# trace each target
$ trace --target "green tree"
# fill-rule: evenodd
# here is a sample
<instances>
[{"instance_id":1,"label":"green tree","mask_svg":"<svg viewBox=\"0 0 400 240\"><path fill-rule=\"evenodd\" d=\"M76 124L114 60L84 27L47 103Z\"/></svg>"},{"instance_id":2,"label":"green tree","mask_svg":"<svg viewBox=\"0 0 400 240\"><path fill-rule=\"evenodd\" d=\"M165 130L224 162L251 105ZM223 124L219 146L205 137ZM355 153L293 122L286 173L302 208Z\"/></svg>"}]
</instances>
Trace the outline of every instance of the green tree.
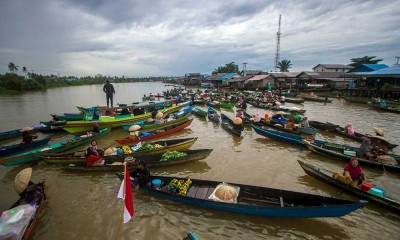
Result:
<instances>
[{"instance_id":1,"label":"green tree","mask_svg":"<svg viewBox=\"0 0 400 240\"><path fill-rule=\"evenodd\" d=\"M362 65L363 64L376 64L383 60L384 59L376 59L375 60L376 56L363 56L365 57L353 58L351 60L351 64L349 64L350 66L357 67Z\"/></svg>"},{"instance_id":2,"label":"green tree","mask_svg":"<svg viewBox=\"0 0 400 240\"><path fill-rule=\"evenodd\" d=\"M8 67L11 72L18 71L18 65L17 67L14 63L10 62L8 65Z\"/></svg>"},{"instance_id":3,"label":"green tree","mask_svg":"<svg viewBox=\"0 0 400 240\"><path fill-rule=\"evenodd\" d=\"M236 62L232 62L230 63L229 63L222 67L219 67L212 72L213 74L220 73L237 73L239 72L239 68L237 64L234 63Z\"/></svg>"},{"instance_id":4,"label":"green tree","mask_svg":"<svg viewBox=\"0 0 400 240\"><path fill-rule=\"evenodd\" d=\"M280 70L280 72L289 72L289 69L292 65L290 60L283 60L277 63L279 64L277 65Z\"/></svg>"},{"instance_id":5,"label":"green tree","mask_svg":"<svg viewBox=\"0 0 400 240\"><path fill-rule=\"evenodd\" d=\"M26 76L28 71L26 67L24 66L22 69L22 71L25 75Z\"/></svg>"}]
</instances>

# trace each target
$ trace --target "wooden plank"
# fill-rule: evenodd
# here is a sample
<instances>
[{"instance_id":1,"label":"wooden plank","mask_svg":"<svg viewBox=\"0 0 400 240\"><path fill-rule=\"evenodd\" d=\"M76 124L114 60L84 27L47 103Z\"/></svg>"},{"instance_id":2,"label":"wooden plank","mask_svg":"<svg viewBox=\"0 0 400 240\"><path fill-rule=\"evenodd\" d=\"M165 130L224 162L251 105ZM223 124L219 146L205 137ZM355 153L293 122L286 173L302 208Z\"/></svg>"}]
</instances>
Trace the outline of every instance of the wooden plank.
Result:
<instances>
[{"instance_id":1,"label":"wooden plank","mask_svg":"<svg viewBox=\"0 0 400 240\"><path fill-rule=\"evenodd\" d=\"M210 187L208 191L207 192L206 197L203 199L208 199L208 198L212 193L215 189L215 187Z\"/></svg>"},{"instance_id":2,"label":"wooden plank","mask_svg":"<svg viewBox=\"0 0 400 240\"><path fill-rule=\"evenodd\" d=\"M211 186L204 186L204 189L200 197L202 199L207 199L207 194L210 187Z\"/></svg>"},{"instance_id":3,"label":"wooden plank","mask_svg":"<svg viewBox=\"0 0 400 240\"><path fill-rule=\"evenodd\" d=\"M194 197L195 196L197 192L199 187L197 186L191 186L189 190L186 195L186 196L190 197Z\"/></svg>"},{"instance_id":4,"label":"wooden plank","mask_svg":"<svg viewBox=\"0 0 400 240\"><path fill-rule=\"evenodd\" d=\"M204 191L208 191L208 188L205 186L200 186L195 196L195 198L201 198L202 195Z\"/></svg>"}]
</instances>

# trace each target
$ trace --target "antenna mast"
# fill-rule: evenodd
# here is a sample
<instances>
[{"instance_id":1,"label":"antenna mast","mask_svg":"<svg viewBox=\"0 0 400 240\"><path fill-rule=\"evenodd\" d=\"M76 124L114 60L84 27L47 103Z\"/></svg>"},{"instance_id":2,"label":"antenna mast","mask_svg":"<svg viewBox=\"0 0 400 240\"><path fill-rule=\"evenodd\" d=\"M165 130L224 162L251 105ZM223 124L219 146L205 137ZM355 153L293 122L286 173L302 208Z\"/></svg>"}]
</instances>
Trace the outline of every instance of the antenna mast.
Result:
<instances>
[{"instance_id":1,"label":"antenna mast","mask_svg":"<svg viewBox=\"0 0 400 240\"><path fill-rule=\"evenodd\" d=\"M277 35L276 40L276 48L274 64L275 70L276 72L278 68L278 64L280 60L280 40L281 30L280 32L281 28L281 14L279 17L279 23Z\"/></svg>"}]
</instances>

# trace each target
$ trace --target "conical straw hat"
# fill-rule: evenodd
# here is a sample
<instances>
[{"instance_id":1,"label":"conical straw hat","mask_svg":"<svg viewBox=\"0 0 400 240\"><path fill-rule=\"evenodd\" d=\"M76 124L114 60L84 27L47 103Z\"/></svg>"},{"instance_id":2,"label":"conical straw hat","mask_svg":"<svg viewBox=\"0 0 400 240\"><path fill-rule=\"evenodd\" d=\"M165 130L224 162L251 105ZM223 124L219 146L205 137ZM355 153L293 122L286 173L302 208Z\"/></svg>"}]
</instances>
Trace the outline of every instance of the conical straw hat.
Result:
<instances>
[{"instance_id":1,"label":"conical straw hat","mask_svg":"<svg viewBox=\"0 0 400 240\"><path fill-rule=\"evenodd\" d=\"M14 182L14 189L18 194L22 193L25 190L29 183L31 176L32 172L32 168L25 168L16 175Z\"/></svg>"},{"instance_id":2,"label":"conical straw hat","mask_svg":"<svg viewBox=\"0 0 400 240\"><path fill-rule=\"evenodd\" d=\"M387 145L390 145L390 142L383 137L381 136L369 136L369 138L375 139L373 138L381 140L382 141Z\"/></svg>"},{"instance_id":3,"label":"conical straw hat","mask_svg":"<svg viewBox=\"0 0 400 240\"><path fill-rule=\"evenodd\" d=\"M382 129L377 127L374 127L373 129L377 135L382 136L384 136L384 133Z\"/></svg>"}]
</instances>

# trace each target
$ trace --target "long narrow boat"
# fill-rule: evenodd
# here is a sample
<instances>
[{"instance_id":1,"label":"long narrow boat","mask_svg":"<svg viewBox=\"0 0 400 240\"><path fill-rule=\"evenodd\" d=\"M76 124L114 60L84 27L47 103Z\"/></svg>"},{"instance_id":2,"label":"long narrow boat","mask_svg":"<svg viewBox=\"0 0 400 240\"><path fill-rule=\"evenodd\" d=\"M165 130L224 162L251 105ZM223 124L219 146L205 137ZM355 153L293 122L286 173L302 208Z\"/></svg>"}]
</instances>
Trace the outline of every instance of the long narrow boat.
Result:
<instances>
[{"instance_id":1,"label":"long narrow boat","mask_svg":"<svg viewBox=\"0 0 400 240\"><path fill-rule=\"evenodd\" d=\"M203 108L196 107L192 110L192 114L193 113L198 116L205 117L208 115L207 110L201 109Z\"/></svg>"},{"instance_id":2,"label":"long narrow boat","mask_svg":"<svg viewBox=\"0 0 400 240\"><path fill-rule=\"evenodd\" d=\"M41 213L45 204L45 199L43 199L40 204L35 207L33 207L27 204L26 207L29 208L33 208L34 212L30 210L27 210L30 214L33 213L30 221L29 219L27 225L23 233L18 233L17 237L17 233L14 232L14 228L13 231L8 233L0 231L0 239L16 239L28 240L32 234L37 223L41 215ZM9 210L13 211L14 208L21 206L20 201L21 200L17 200L9 209ZM21 218L25 217L26 219L26 214L22 212L24 210L20 209L21 212L14 213L17 214L15 215L22 213L20 217L19 218L19 222L22 222ZM4 225L2 227L4 231L6 229ZM9 238L11 233L13 237ZM10 222L14 222L15 220L14 221L10 221ZM7 235L2 235L2 234L6 234ZM16 237L18 238L13 238Z\"/></svg>"},{"instance_id":3,"label":"long narrow boat","mask_svg":"<svg viewBox=\"0 0 400 240\"><path fill-rule=\"evenodd\" d=\"M353 97L349 96L348 97L344 97L345 100L351 103L364 104L368 104L368 103L370 100L370 98L357 97Z\"/></svg>"},{"instance_id":4,"label":"long narrow boat","mask_svg":"<svg viewBox=\"0 0 400 240\"><path fill-rule=\"evenodd\" d=\"M352 146L339 144L331 142L314 139L311 139L296 135L286 133L282 132L264 129L254 126L253 127L253 128L257 134L273 139L283 142L291 144L299 145L307 148L307 142L310 142L318 146L322 146L327 148L329 149L333 149L337 151L344 152L344 150L353 152L357 152L358 148L359 147L354 147ZM400 161L400 155L392 154L387 154L390 156L394 158L395 160Z\"/></svg>"},{"instance_id":5,"label":"long narrow boat","mask_svg":"<svg viewBox=\"0 0 400 240\"><path fill-rule=\"evenodd\" d=\"M400 211L400 202L395 200L388 197L383 197L372 194L367 191L364 191L359 188L356 188L345 184L337 180L332 177L333 172L315 166L302 161L298 160L299 163L305 172L309 175L334 185L347 191L350 193L363 199L367 199L374 202L395 210Z\"/></svg>"},{"instance_id":6,"label":"long narrow boat","mask_svg":"<svg viewBox=\"0 0 400 240\"><path fill-rule=\"evenodd\" d=\"M0 146L0 157L3 157L9 155L16 154L20 152L25 152L25 151L33 149L38 148L45 145L49 142L51 138L46 138L42 139L36 140L28 144L19 143L17 144L2 146Z\"/></svg>"},{"instance_id":7,"label":"long narrow boat","mask_svg":"<svg viewBox=\"0 0 400 240\"><path fill-rule=\"evenodd\" d=\"M295 107L288 107L274 106L276 107L271 107L270 110L275 111L282 111L287 112L300 114L304 114L306 111L307 110L297 108Z\"/></svg>"},{"instance_id":8,"label":"long narrow boat","mask_svg":"<svg viewBox=\"0 0 400 240\"><path fill-rule=\"evenodd\" d=\"M306 141L304 142L309 150L316 153L349 162L350 159L354 157L354 155L347 154L345 153L349 151L354 152L355 148L351 149L338 147L336 146L322 145L323 146L310 142ZM394 165L378 162L377 162L362 158L357 158L361 165L366 165L377 168L389 170L400 171L400 155L393 155L392 153L391 157L396 160L397 164L398 165Z\"/></svg>"},{"instance_id":9,"label":"long narrow boat","mask_svg":"<svg viewBox=\"0 0 400 240\"><path fill-rule=\"evenodd\" d=\"M400 107L387 106L385 107L380 106L380 105L381 104L377 103L368 102L368 105L374 108L390 112L399 113L400 113Z\"/></svg>"},{"instance_id":10,"label":"long narrow boat","mask_svg":"<svg viewBox=\"0 0 400 240\"><path fill-rule=\"evenodd\" d=\"M77 113L67 113L55 114L51 114L52 118L57 121L59 120L74 121L84 120L84 116L83 113L79 112Z\"/></svg>"},{"instance_id":11,"label":"long narrow boat","mask_svg":"<svg viewBox=\"0 0 400 240\"><path fill-rule=\"evenodd\" d=\"M277 129L281 131L288 132L290 133L299 135L302 134L313 136L318 132L318 130L314 128L310 127L308 128L304 127L300 127L295 130L284 128L281 124L270 121L264 121L264 125L268 126L269 127Z\"/></svg>"},{"instance_id":12,"label":"long narrow boat","mask_svg":"<svg viewBox=\"0 0 400 240\"><path fill-rule=\"evenodd\" d=\"M330 103L334 100L332 99L331 99L320 97L304 96L302 96L300 97L307 101L321 102Z\"/></svg>"},{"instance_id":13,"label":"long narrow boat","mask_svg":"<svg viewBox=\"0 0 400 240\"><path fill-rule=\"evenodd\" d=\"M128 144L137 142L142 141L144 141L161 137L174 133L187 127L192 123L193 119L193 118L184 122L164 127L163 129L158 129L146 132L149 135L140 137L134 136L131 135L123 139L120 139L114 140L120 144Z\"/></svg>"},{"instance_id":14,"label":"long narrow boat","mask_svg":"<svg viewBox=\"0 0 400 240\"><path fill-rule=\"evenodd\" d=\"M221 103L220 101L220 106L221 108L232 109L235 105L236 103L229 102L223 101Z\"/></svg>"},{"instance_id":15,"label":"long narrow boat","mask_svg":"<svg viewBox=\"0 0 400 240\"><path fill-rule=\"evenodd\" d=\"M145 150L140 150L140 149L135 152L125 154L121 154L105 156L102 158L107 161L123 161L127 157L138 157L148 155L163 153L169 151L180 151L185 150L191 147L195 142L198 138L187 138L183 139L178 139L164 140L151 142L147 142L147 144L151 144L153 146L157 144L162 147ZM87 151L80 151L72 153L55 154L51 154L45 155L41 157L45 162L50 163L60 164L79 163L84 163L86 158L85 155ZM146 143L143 142L142 145Z\"/></svg>"},{"instance_id":16,"label":"long narrow boat","mask_svg":"<svg viewBox=\"0 0 400 240\"><path fill-rule=\"evenodd\" d=\"M150 131L151 130L161 129L168 126L183 122L187 121L189 118L189 116L187 115L180 118L167 122L165 122L161 124L155 124L154 122L148 123L140 124L142 130ZM127 131L129 131L129 127L135 124L126 124L128 125L123 125L123 129Z\"/></svg>"},{"instance_id":17,"label":"long narrow boat","mask_svg":"<svg viewBox=\"0 0 400 240\"><path fill-rule=\"evenodd\" d=\"M176 119L183 118L181 117L187 116L191 113L194 107L195 106L187 106L178 111L170 114L168 116Z\"/></svg>"},{"instance_id":18,"label":"long narrow boat","mask_svg":"<svg viewBox=\"0 0 400 240\"><path fill-rule=\"evenodd\" d=\"M327 122L323 123L324 122L314 121L309 121L310 126L311 126L320 130L327 131L335 131L336 128L340 126L338 125Z\"/></svg>"},{"instance_id":19,"label":"long narrow boat","mask_svg":"<svg viewBox=\"0 0 400 240\"><path fill-rule=\"evenodd\" d=\"M0 140L2 140L18 137L22 136L22 131L23 133L22 129L15 129L17 130L13 130L2 132L0 132Z\"/></svg>"},{"instance_id":20,"label":"long narrow boat","mask_svg":"<svg viewBox=\"0 0 400 240\"><path fill-rule=\"evenodd\" d=\"M355 131L353 135L348 134L345 128L338 126L339 127L335 128L335 132L345 137L347 137L358 141L361 142L363 141L363 137L368 137L368 135L363 134L356 132ZM389 143L391 144L387 147L390 149L392 149L398 146L399 145L395 144Z\"/></svg>"},{"instance_id":21,"label":"long narrow boat","mask_svg":"<svg viewBox=\"0 0 400 240\"><path fill-rule=\"evenodd\" d=\"M214 149L197 149L193 150L180 151L186 154L186 156L179 157L168 160L162 160L163 153L159 154L155 154L140 156L135 156L135 162L141 161L145 162L147 167L151 168L164 167L183 164L204 159L208 157L213 150ZM84 163L67 164L61 167L62 169L69 170L73 170L78 171L76 170L87 171L118 171L123 169L123 165L124 159L120 160L116 160L106 159L105 166L89 167Z\"/></svg>"},{"instance_id":22,"label":"long narrow boat","mask_svg":"<svg viewBox=\"0 0 400 240\"><path fill-rule=\"evenodd\" d=\"M304 103L305 100L301 98L290 98L286 97L285 100L285 102L294 103L299 104Z\"/></svg>"},{"instance_id":23,"label":"long narrow boat","mask_svg":"<svg viewBox=\"0 0 400 240\"><path fill-rule=\"evenodd\" d=\"M235 125L232 120L227 116L225 114L221 113L221 119L222 123L221 126L229 132L235 135L240 137L241 135L241 133L244 129L242 124L238 125L240 126L235 126Z\"/></svg>"},{"instance_id":24,"label":"long narrow boat","mask_svg":"<svg viewBox=\"0 0 400 240\"><path fill-rule=\"evenodd\" d=\"M105 128L119 127L119 126L130 123L148 119L151 115L154 108L166 114L174 112L179 111L182 106L173 105L171 101L162 101L160 102L153 102L129 105L110 108L106 107L102 107L80 108L84 113L85 121L75 121L67 122L63 127L63 129L71 133L77 134L86 132L92 130L92 124L95 120L98 124L100 129Z\"/></svg>"},{"instance_id":25,"label":"long narrow boat","mask_svg":"<svg viewBox=\"0 0 400 240\"><path fill-rule=\"evenodd\" d=\"M90 136L86 136L86 135L73 138L69 140L63 141L50 145L46 147L37 149L30 151L14 155L3 158L0 159L0 163L6 166L11 166L21 164L38 160L41 156L47 153L57 153L65 151L88 143L104 136L110 132L110 129L102 129L98 134Z\"/></svg>"},{"instance_id":26,"label":"long narrow boat","mask_svg":"<svg viewBox=\"0 0 400 240\"><path fill-rule=\"evenodd\" d=\"M157 197L170 200L181 203L207 208L241 214L253 215L267 217L294 218L340 217L350 213L362 207L369 202L363 201L355 202L346 200L311 194L271 188L233 183L225 183L232 186L236 191L236 202L229 202L217 201L209 199L216 188L221 182L205 180L191 179L191 183L185 194L181 195L170 191L168 185L175 178L164 176L152 176L152 178L161 180L161 184L155 188L151 187L141 189ZM118 177L122 180L122 176L118 174Z\"/></svg>"}]
</instances>

